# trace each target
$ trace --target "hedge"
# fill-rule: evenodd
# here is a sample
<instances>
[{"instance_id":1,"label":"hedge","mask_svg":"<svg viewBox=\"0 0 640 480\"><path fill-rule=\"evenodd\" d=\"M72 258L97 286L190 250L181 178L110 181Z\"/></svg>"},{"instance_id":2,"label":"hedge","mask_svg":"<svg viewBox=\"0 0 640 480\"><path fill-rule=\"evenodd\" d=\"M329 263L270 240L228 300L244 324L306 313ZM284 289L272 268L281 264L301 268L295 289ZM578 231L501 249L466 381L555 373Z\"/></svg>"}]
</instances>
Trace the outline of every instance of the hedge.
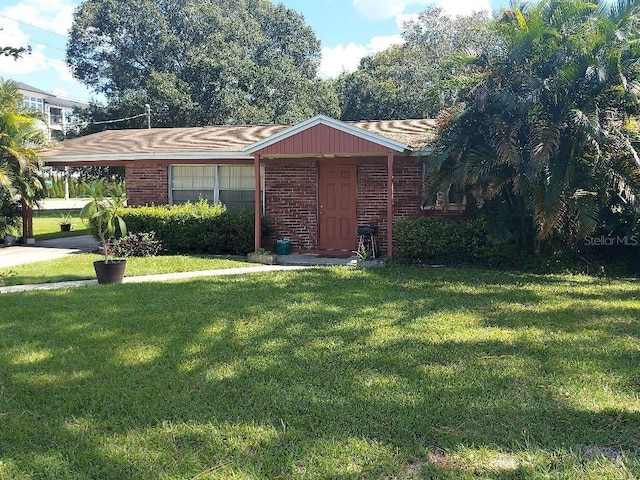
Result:
<instances>
[{"instance_id":1,"label":"hedge","mask_svg":"<svg viewBox=\"0 0 640 480\"><path fill-rule=\"evenodd\" d=\"M520 256L517 247L503 243L494 243L491 238L488 222L483 218L457 220L427 217L414 219L402 219L395 222L396 254L401 258L420 263L435 264L475 264L489 266L511 267L518 265Z\"/></svg>"},{"instance_id":2,"label":"hedge","mask_svg":"<svg viewBox=\"0 0 640 480\"><path fill-rule=\"evenodd\" d=\"M254 212L249 209L228 211L223 204L211 205L204 201L180 205L128 207L121 213L129 231L134 233L155 232L156 239L161 241L166 254L183 254L187 253L244 255L254 249Z\"/></svg>"}]
</instances>

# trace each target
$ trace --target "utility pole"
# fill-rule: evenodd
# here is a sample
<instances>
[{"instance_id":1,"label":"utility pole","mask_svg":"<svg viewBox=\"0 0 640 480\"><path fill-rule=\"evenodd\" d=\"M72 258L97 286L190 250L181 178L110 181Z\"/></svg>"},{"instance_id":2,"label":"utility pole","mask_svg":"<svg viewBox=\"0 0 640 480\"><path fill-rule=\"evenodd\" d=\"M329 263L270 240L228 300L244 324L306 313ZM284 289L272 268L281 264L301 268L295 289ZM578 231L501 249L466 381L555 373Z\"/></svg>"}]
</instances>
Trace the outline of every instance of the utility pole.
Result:
<instances>
[{"instance_id":1,"label":"utility pole","mask_svg":"<svg viewBox=\"0 0 640 480\"><path fill-rule=\"evenodd\" d=\"M150 106L149 104L145 104L146 113L147 117L147 128L150 129L151 129L151 113Z\"/></svg>"},{"instance_id":2,"label":"utility pole","mask_svg":"<svg viewBox=\"0 0 640 480\"><path fill-rule=\"evenodd\" d=\"M64 169L64 198L65 200L69 200L69 166L65 166Z\"/></svg>"}]
</instances>

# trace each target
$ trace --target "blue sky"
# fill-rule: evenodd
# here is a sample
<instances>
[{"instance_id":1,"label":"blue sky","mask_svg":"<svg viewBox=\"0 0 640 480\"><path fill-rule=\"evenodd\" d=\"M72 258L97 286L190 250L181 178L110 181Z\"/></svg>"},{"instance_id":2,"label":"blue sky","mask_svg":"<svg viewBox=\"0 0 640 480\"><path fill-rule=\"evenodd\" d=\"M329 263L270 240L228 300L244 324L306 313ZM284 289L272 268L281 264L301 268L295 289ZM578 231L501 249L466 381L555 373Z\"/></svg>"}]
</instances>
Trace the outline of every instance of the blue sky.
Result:
<instances>
[{"instance_id":1,"label":"blue sky","mask_svg":"<svg viewBox=\"0 0 640 480\"><path fill-rule=\"evenodd\" d=\"M322 43L322 61L320 72L323 77L332 77L344 70L351 71L357 67L360 58L399 42L402 22L432 4L436 4L452 15L471 14L476 11L502 8L508 4L508 0L280 0L273 3L282 3L304 15L306 23L311 26ZM67 32L71 25L74 8L79 4L80 0L0 0L0 45L24 46L31 45L34 53L15 61L7 57L0 57L0 76L24 82L36 87L64 96L86 100L96 97L91 90L73 79L64 61Z\"/></svg>"}]
</instances>

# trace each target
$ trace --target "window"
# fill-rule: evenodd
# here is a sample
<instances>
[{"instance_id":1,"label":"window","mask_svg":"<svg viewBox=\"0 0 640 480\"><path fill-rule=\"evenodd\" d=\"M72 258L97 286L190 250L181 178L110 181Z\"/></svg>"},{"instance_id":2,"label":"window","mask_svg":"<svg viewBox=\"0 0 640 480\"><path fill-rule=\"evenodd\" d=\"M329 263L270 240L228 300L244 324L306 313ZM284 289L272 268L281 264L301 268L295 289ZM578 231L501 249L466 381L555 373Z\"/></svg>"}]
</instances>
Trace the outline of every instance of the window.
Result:
<instances>
[{"instance_id":1,"label":"window","mask_svg":"<svg viewBox=\"0 0 640 480\"><path fill-rule=\"evenodd\" d=\"M426 182L429 182L425 176L426 170L423 165L423 188L420 206L422 210L449 211L464 211L466 208L466 196L464 192L453 187L453 185L449 185L446 191L439 191L432 195L428 196L426 190Z\"/></svg>"},{"instance_id":2,"label":"window","mask_svg":"<svg viewBox=\"0 0 640 480\"><path fill-rule=\"evenodd\" d=\"M63 122L63 115L62 110L61 108L57 108L51 107L50 110L50 119L51 123L57 125L61 125Z\"/></svg>"},{"instance_id":3,"label":"window","mask_svg":"<svg viewBox=\"0 0 640 480\"><path fill-rule=\"evenodd\" d=\"M44 111L44 102L43 98L39 98L31 96L23 95L23 103L25 107L35 109L39 111Z\"/></svg>"},{"instance_id":4,"label":"window","mask_svg":"<svg viewBox=\"0 0 640 480\"><path fill-rule=\"evenodd\" d=\"M206 199L211 203L224 203L230 211L245 208L254 208L254 165L172 165L170 171L171 197L171 203L178 204L190 201L195 202L201 197ZM264 204L264 185L261 189ZM264 171L261 176L264 180Z\"/></svg>"}]
</instances>

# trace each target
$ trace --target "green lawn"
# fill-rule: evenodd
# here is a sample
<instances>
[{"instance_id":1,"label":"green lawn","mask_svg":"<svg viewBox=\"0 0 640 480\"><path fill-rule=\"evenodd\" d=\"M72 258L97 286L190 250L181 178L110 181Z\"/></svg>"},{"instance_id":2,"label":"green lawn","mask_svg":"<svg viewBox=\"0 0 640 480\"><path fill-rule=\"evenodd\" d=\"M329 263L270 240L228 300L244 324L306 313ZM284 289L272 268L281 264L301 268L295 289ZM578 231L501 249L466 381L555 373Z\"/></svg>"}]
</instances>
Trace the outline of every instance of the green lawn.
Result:
<instances>
[{"instance_id":1,"label":"green lawn","mask_svg":"<svg viewBox=\"0 0 640 480\"><path fill-rule=\"evenodd\" d=\"M93 261L105 258L97 254L84 253L70 255L58 259L0 269L0 286L8 286L91 279L96 277L93 265ZM131 257L127 258L126 277L178 272L209 270L227 268L254 266L257 265L239 260L207 256L185 255L175 255L171 256L145 257Z\"/></svg>"},{"instance_id":2,"label":"green lawn","mask_svg":"<svg viewBox=\"0 0 640 480\"><path fill-rule=\"evenodd\" d=\"M640 290L636 280L599 279L575 276L533 276L467 269L424 269L392 268L377 270L329 268L154 284L129 284L0 295L0 478L273 479L429 478L434 479L631 479L640 477Z\"/></svg>"},{"instance_id":3,"label":"green lawn","mask_svg":"<svg viewBox=\"0 0 640 480\"><path fill-rule=\"evenodd\" d=\"M33 214L33 219L34 235L37 240L42 240L81 235L87 235L90 233L88 227L79 216L80 209L41 210L34 209ZM63 214L71 214L71 218L72 227L70 232L60 232L60 226L61 218Z\"/></svg>"}]
</instances>

